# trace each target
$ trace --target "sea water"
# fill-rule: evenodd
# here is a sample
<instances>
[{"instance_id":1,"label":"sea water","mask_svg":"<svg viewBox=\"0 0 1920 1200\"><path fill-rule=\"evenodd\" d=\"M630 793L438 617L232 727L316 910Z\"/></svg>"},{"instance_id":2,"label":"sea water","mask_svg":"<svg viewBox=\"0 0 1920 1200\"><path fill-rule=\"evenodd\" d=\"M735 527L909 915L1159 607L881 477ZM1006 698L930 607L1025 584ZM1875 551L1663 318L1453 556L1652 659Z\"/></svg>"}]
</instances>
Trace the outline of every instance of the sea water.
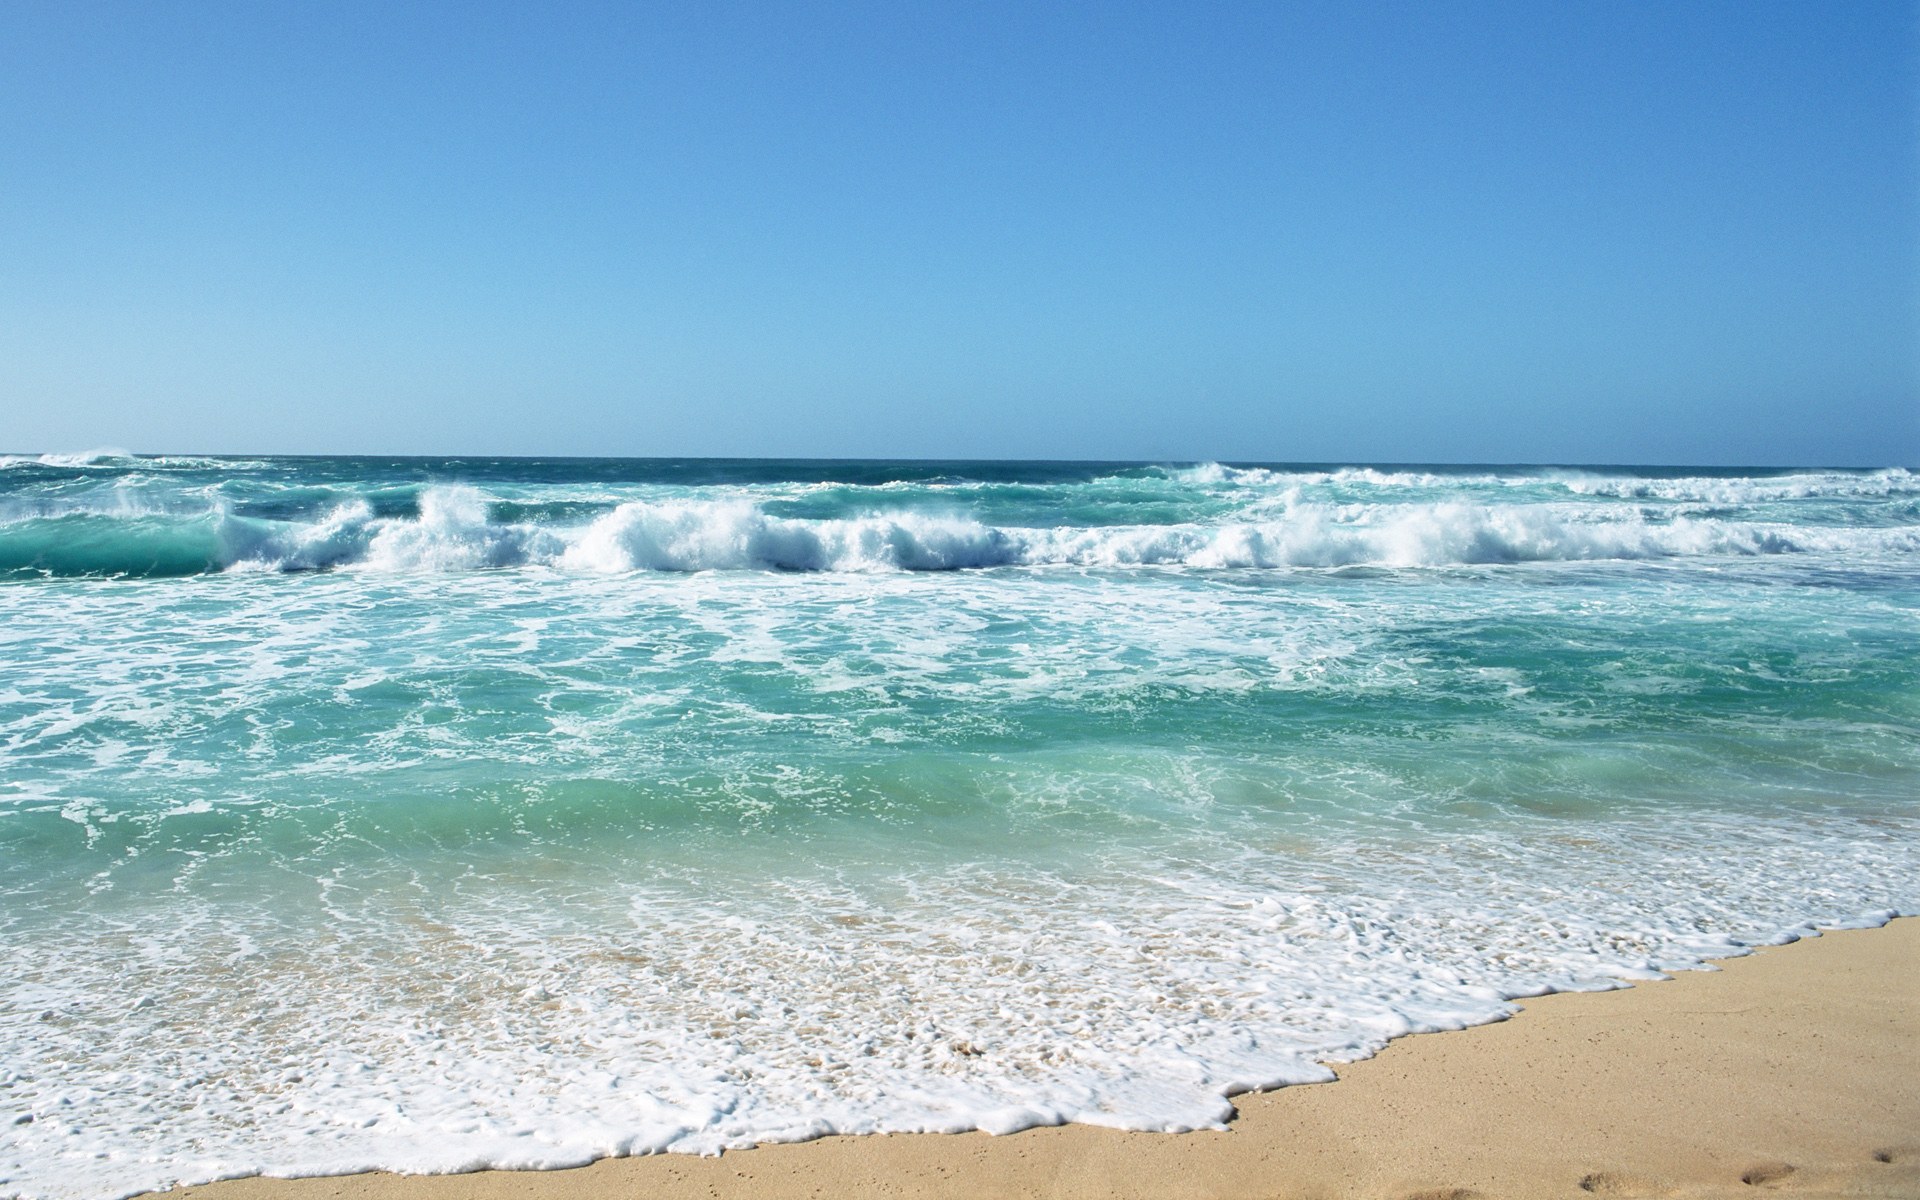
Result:
<instances>
[{"instance_id":1,"label":"sea water","mask_svg":"<svg viewBox=\"0 0 1920 1200\"><path fill-rule=\"evenodd\" d=\"M0 1195L92 1198L242 1174L565 1166L609 1155L721 1149L842 1131L1014 1129L1066 1120L1157 1131L1218 1126L1237 1090L1318 1080L1397 1035L1502 1018L1516 996L1614 986L1829 926L1880 922L1920 901L1920 477L1905 471L1733 471L910 462L136 458L0 458Z\"/></svg>"}]
</instances>

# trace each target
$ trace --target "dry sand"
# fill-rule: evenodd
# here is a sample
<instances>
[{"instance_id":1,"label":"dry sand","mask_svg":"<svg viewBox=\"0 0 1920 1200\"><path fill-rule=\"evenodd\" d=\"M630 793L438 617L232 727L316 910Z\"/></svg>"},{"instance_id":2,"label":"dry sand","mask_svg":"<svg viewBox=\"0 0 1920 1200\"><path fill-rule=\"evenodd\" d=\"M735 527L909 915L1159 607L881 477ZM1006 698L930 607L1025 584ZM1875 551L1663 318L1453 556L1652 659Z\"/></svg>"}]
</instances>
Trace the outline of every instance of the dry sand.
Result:
<instances>
[{"instance_id":1,"label":"dry sand","mask_svg":"<svg viewBox=\"0 0 1920 1200\"><path fill-rule=\"evenodd\" d=\"M1170 1135L1123 1133L1075 1125L993 1138L982 1134L836 1138L699 1159L676 1155L607 1161L577 1170L434 1177L371 1175L297 1181L247 1180L184 1190L199 1200L539 1198L857 1197L1341 1197L1442 1200L1616 1196L1749 1197L1768 1192L1799 1196L1920 1197L1920 919L1904 919L1881 930L1840 932L1625 991L1543 996L1510 1021L1459 1032L1403 1038L1374 1059L1340 1068L1340 1082L1240 1097L1240 1116L1228 1132Z\"/></svg>"}]
</instances>

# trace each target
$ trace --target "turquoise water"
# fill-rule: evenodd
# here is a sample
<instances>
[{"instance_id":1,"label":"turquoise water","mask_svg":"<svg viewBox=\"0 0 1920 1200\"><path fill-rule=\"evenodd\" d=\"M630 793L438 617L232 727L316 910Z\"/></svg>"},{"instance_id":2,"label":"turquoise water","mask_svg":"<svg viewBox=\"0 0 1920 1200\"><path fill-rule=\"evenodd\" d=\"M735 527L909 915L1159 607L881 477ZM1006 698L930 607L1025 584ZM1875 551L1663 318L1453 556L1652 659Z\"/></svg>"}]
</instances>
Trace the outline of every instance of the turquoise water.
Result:
<instances>
[{"instance_id":1,"label":"turquoise water","mask_svg":"<svg viewBox=\"0 0 1920 1200\"><path fill-rule=\"evenodd\" d=\"M1920 478L1904 470L1771 472L1095 464L133 458L0 458L0 1194L95 1197L239 1173L568 1165L608 1154L715 1149L833 1131L992 1128L1071 1120L1170 1130L1219 1123L1235 1089L1316 1079L1399 1033L1490 1020L1539 990L1609 986L1825 925L1869 923L1915 908L1920 824Z\"/></svg>"}]
</instances>

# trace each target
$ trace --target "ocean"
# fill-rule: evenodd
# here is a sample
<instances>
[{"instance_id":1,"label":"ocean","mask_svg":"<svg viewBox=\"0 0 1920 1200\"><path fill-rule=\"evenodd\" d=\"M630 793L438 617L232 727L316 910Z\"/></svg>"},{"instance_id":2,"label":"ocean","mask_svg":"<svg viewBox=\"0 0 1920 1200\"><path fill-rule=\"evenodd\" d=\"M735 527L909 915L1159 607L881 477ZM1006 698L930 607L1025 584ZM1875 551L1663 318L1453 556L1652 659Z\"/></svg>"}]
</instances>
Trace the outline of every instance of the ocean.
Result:
<instances>
[{"instance_id":1,"label":"ocean","mask_svg":"<svg viewBox=\"0 0 1920 1200\"><path fill-rule=\"evenodd\" d=\"M1401 1034L1494 1021L1545 990L1610 988L1833 926L1871 925L1920 908L1920 483L1914 472L1096 463L136 457L0 457L0 1195L94 1199L235 1175L567 1166L610 1155L717 1150L845 1131L1015 1129L1068 1121L1164 1131L1219 1126L1238 1090L1315 1081Z\"/></svg>"}]
</instances>

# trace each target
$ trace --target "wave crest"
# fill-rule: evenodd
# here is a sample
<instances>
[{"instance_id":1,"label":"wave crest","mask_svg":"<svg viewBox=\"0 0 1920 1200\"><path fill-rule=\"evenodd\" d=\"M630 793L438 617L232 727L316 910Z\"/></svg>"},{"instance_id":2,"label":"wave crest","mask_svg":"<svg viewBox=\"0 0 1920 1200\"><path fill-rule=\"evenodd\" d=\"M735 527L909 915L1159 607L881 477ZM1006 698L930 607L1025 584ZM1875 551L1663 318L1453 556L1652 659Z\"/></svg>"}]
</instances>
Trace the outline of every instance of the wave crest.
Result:
<instances>
[{"instance_id":1,"label":"wave crest","mask_svg":"<svg viewBox=\"0 0 1920 1200\"><path fill-rule=\"evenodd\" d=\"M1770 555L1803 552L1910 554L1920 551L1920 530L1799 525L1678 515L1666 520L1644 508L1598 510L1570 505L1473 503L1321 504L1291 499L1269 518L1205 523L998 528L968 517L902 509L841 518L785 518L743 498L628 501L584 524L565 526L493 520L491 500L471 487L445 487L422 492L416 517L379 517L364 499L341 504L313 522L279 521L233 515L218 507L196 514L35 513L0 522L0 571L57 575L166 576L229 570L296 571L341 568L397 572L441 572L533 567L588 573L774 570L801 572L943 571L1015 566L1243 568L1434 567L1509 563Z\"/></svg>"},{"instance_id":2,"label":"wave crest","mask_svg":"<svg viewBox=\"0 0 1920 1200\"><path fill-rule=\"evenodd\" d=\"M904 513L837 520L803 520L773 517L747 501L628 503L592 524L560 558L561 566L594 571L767 569L796 571L943 570L1009 565L1022 561L1022 547L1009 533L968 520Z\"/></svg>"}]
</instances>

